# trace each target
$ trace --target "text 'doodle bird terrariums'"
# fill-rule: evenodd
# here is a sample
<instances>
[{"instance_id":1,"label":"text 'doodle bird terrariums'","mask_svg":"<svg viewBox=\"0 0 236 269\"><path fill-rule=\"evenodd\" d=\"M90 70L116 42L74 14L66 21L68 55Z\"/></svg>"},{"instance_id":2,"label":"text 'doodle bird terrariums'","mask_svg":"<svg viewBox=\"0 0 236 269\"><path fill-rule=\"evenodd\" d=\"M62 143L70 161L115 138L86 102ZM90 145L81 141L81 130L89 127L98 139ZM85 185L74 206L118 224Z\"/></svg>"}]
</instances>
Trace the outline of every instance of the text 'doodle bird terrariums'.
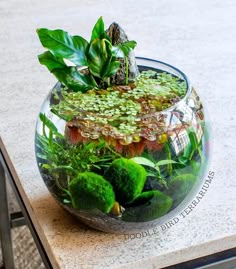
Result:
<instances>
[{"instance_id":1,"label":"text 'doodle bird terrariums'","mask_svg":"<svg viewBox=\"0 0 236 269\"><path fill-rule=\"evenodd\" d=\"M203 109L196 91L191 87L187 78L180 70L162 62L141 58L135 58L133 50L137 42L128 40L122 29L115 22L105 31L103 21L100 17L92 31L91 39L89 42L80 36L72 36L61 30L50 30L42 28L37 30L40 41L47 51L38 56L40 63L46 66L59 81L49 94L42 107L37 124L35 141L37 162L43 179L49 190L58 202L66 209L88 225L100 230L114 232L128 232L155 227L180 210L202 180L207 156L206 147L207 140Z\"/></svg>"}]
</instances>

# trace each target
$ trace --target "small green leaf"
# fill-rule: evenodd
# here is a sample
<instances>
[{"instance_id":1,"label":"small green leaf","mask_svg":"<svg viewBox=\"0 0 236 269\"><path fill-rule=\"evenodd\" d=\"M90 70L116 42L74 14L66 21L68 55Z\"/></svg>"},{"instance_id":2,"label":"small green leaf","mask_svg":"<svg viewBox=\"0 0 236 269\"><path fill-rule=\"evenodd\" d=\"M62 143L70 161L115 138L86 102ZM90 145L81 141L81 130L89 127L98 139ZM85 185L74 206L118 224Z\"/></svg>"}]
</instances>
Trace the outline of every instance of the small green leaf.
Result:
<instances>
[{"instance_id":1,"label":"small green leaf","mask_svg":"<svg viewBox=\"0 0 236 269\"><path fill-rule=\"evenodd\" d=\"M190 132L192 131L188 132L189 137L191 145L193 150L196 150L198 147L198 142L197 137L195 132Z\"/></svg>"},{"instance_id":2,"label":"small green leaf","mask_svg":"<svg viewBox=\"0 0 236 269\"><path fill-rule=\"evenodd\" d=\"M63 203L66 204L71 204L71 201L67 199L63 199Z\"/></svg>"},{"instance_id":3,"label":"small green leaf","mask_svg":"<svg viewBox=\"0 0 236 269\"><path fill-rule=\"evenodd\" d=\"M72 173L76 174L79 172L72 167L68 165L59 165L52 169L54 171L58 171L63 170L61 171L67 170L69 172L74 172Z\"/></svg>"},{"instance_id":4,"label":"small green leaf","mask_svg":"<svg viewBox=\"0 0 236 269\"><path fill-rule=\"evenodd\" d=\"M43 164L42 167L43 168L49 170L52 168L51 165L47 164Z\"/></svg>"},{"instance_id":5,"label":"small green leaf","mask_svg":"<svg viewBox=\"0 0 236 269\"><path fill-rule=\"evenodd\" d=\"M152 172L148 171L147 174L148 177L155 177L156 179L157 176L158 175Z\"/></svg>"},{"instance_id":6,"label":"small green leaf","mask_svg":"<svg viewBox=\"0 0 236 269\"><path fill-rule=\"evenodd\" d=\"M51 120L47 117L46 116L45 114L41 113L39 115L40 120L48 127L48 129L55 133L59 133L58 132L57 128Z\"/></svg>"},{"instance_id":7,"label":"small green leaf","mask_svg":"<svg viewBox=\"0 0 236 269\"><path fill-rule=\"evenodd\" d=\"M188 160L190 159L191 151L192 153L192 147L190 142L185 148L184 150L183 157Z\"/></svg>"},{"instance_id":8,"label":"small green leaf","mask_svg":"<svg viewBox=\"0 0 236 269\"><path fill-rule=\"evenodd\" d=\"M181 155L181 156L178 157L178 160L181 165L186 165L188 161L188 158L185 157Z\"/></svg>"},{"instance_id":9,"label":"small green leaf","mask_svg":"<svg viewBox=\"0 0 236 269\"><path fill-rule=\"evenodd\" d=\"M137 44L136 42L132 40L133 41L127 41L121 44L119 44L115 46L113 46L112 51L113 51L113 55L115 55L117 57L123 57L128 56L129 52L133 49L134 49Z\"/></svg>"},{"instance_id":10,"label":"small green leaf","mask_svg":"<svg viewBox=\"0 0 236 269\"><path fill-rule=\"evenodd\" d=\"M45 154L37 152L37 154L36 154L38 158L42 159L43 160L47 160L47 156Z\"/></svg>"},{"instance_id":11,"label":"small green leaf","mask_svg":"<svg viewBox=\"0 0 236 269\"><path fill-rule=\"evenodd\" d=\"M53 55L50 51L47 51L39 55L38 56L39 61L41 64L46 66L50 72L55 69L59 68L65 68L66 66L63 60L63 59L60 58Z\"/></svg>"},{"instance_id":12,"label":"small green leaf","mask_svg":"<svg viewBox=\"0 0 236 269\"><path fill-rule=\"evenodd\" d=\"M66 32L62 30L51 30L44 28L39 28L41 29L37 29L37 32L40 40L43 46L48 49L57 57L64 58L69 60L75 64L79 66L87 66L87 61L85 55L85 53L88 47L88 43L85 39L80 36L71 36Z\"/></svg>"},{"instance_id":13,"label":"small green leaf","mask_svg":"<svg viewBox=\"0 0 236 269\"><path fill-rule=\"evenodd\" d=\"M103 36L105 32L104 24L102 16L101 16L96 23L93 28L90 42L91 42L95 39L97 39L97 38L101 39L105 36Z\"/></svg>"},{"instance_id":14,"label":"small green leaf","mask_svg":"<svg viewBox=\"0 0 236 269\"><path fill-rule=\"evenodd\" d=\"M130 160L132 160L139 164L147 166L154 168L155 168L155 163L154 163L146 158L142 157L135 157Z\"/></svg>"},{"instance_id":15,"label":"small green leaf","mask_svg":"<svg viewBox=\"0 0 236 269\"><path fill-rule=\"evenodd\" d=\"M60 118L66 121L71 121L73 119L73 115L70 116L66 115L62 114L64 113L59 113L57 110L52 108L50 111L54 114L58 116Z\"/></svg>"},{"instance_id":16,"label":"small green leaf","mask_svg":"<svg viewBox=\"0 0 236 269\"><path fill-rule=\"evenodd\" d=\"M171 164L177 164L178 162L171 160L162 160L158 162L157 161L156 166L159 166Z\"/></svg>"},{"instance_id":17,"label":"small green leaf","mask_svg":"<svg viewBox=\"0 0 236 269\"><path fill-rule=\"evenodd\" d=\"M191 160L196 150L200 149L199 148L198 140L195 132L191 131L188 131L188 137L189 135L191 149L190 153L188 157L189 160ZM201 155L201 150L199 150L199 151Z\"/></svg>"}]
</instances>

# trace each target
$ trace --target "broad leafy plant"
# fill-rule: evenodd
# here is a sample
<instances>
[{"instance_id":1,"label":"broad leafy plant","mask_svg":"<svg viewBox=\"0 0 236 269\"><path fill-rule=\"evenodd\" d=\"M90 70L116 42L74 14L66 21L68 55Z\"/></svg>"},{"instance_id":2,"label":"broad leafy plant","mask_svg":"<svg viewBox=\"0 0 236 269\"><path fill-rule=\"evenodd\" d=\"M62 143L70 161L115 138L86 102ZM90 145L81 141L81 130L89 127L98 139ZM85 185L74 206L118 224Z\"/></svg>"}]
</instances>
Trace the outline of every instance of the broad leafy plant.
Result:
<instances>
[{"instance_id":1,"label":"broad leafy plant","mask_svg":"<svg viewBox=\"0 0 236 269\"><path fill-rule=\"evenodd\" d=\"M139 164L140 164L148 168L148 176L152 177L157 178L160 183L163 187L167 189L168 188L167 183L163 176L162 176L160 167L165 165L169 167L169 166L173 164L177 164L177 162L173 160L170 159L157 161L157 162L144 157L136 157L132 158L132 160ZM153 169L156 172L154 173L153 174ZM150 169L151 167L151 171Z\"/></svg>"},{"instance_id":2,"label":"broad leafy plant","mask_svg":"<svg viewBox=\"0 0 236 269\"><path fill-rule=\"evenodd\" d=\"M106 33L102 16L100 17L94 26L92 31L91 38L89 42L80 36L72 36L60 29L55 30L51 30L44 28L36 29L41 43L48 50L38 56L39 62L47 67L50 72L64 85L74 91L78 91L85 92L91 89L99 88L99 85L104 85L104 81L109 86L110 77L117 73L120 66L120 62L117 58L126 58L126 67L127 65L127 58L129 53L136 45L136 41L129 41L113 46L110 38ZM128 78L128 68L126 68L126 78ZM68 61L74 64L75 66L68 65Z\"/></svg>"}]
</instances>

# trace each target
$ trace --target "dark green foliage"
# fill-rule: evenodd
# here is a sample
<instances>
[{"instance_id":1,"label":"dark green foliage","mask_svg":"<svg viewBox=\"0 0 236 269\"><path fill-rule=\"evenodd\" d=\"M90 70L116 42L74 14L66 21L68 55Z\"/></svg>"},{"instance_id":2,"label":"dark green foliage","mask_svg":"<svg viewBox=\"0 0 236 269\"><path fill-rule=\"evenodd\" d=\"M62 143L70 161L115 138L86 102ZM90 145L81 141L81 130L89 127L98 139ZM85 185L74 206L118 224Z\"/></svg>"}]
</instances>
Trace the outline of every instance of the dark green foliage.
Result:
<instances>
[{"instance_id":1,"label":"dark green foliage","mask_svg":"<svg viewBox=\"0 0 236 269\"><path fill-rule=\"evenodd\" d=\"M122 206L130 202L140 195L144 186L146 179L146 172L144 168L140 165L131 160L123 158L119 158L112 162L112 163L108 169L105 174L105 178L111 183L114 189L116 195L116 199Z\"/></svg>"},{"instance_id":2,"label":"dark green foliage","mask_svg":"<svg viewBox=\"0 0 236 269\"><path fill-rule=\"evenodd\" d=\"M90 42L86 41L82 36L72 36L60 29L55 30L51 30L44 28L36 29L41 43L48 51L38 56L40 63L46 66L63 85L74 91L78 91L85 92L93 88L99 88L94 78L95 77L99 80L101 85L105 85L101 82L109 82L108 78L115 74L119 70L120 63L117 59L118 57L126 57L130 51L136 46L136 42L132 41L124 42L124 44L119 44L119 46L113 46L110 39L105 32L103 19L100 17L93 28ZM77 66L87 67L87 74L83 74L75 67L67 66L63 59L69 60Z\"/></svg>"},{"instance_id":3,"label":"dark green foliage","mask_svg":"<svg viewBox=\"0 0 236 269\"><path fill-rule=\"evenodd\" d=\"M50 119L45 116L47 115L40 113L40 119L43 124L43 135L36 134L36 155L40 168L43 173L48 173L52 175L58 188L64 190L62 191L67 192L68 182L70 179L75 177L80 172L95 170L99 172L108 166L117 157L106 147L106 143L103 141L88 142L83 144L74 145L67 143L64 136L58 132L57 128Z\"/></svg>"},{"instance_id":4,"label":"dark green foliage","mask_svg":"<svg viewBox=\"0 0 236 269\"><path fill-rule=\"evenodd\" d=\"M195 182L196 178L197 177L192 174L184 174L176 176L174 179L172 179L168 186L169 187L167 193L167 194L171 196L173 200L173 208L174 208L183 201L183 200L191 190Z\"/></svg>"},{"instance_id":5,"label":"dark green foliage","mask_svg":"<svg viewBox=\"0 0 236 269\"><path fill-rule=\"evenodd\" d=\"M196 178L201 168L201 165L205 164L203 163L203 159L202 141L198 142L198 140L195 132L188 129L188 134L190 142L185 148L183 154L181 154L178 158L178 163L172 165L176 175L193 174Z\"/></svg>"},{"instance_id":6,"label":"dark green foliage","mask_svg":"<svg viewBox=\"0 0 236 269\"><path fill-rule=\"evenodd\" d=\"M156 192L156 190L149 190L151 191L146 191L142 192L139 196L130 203L129 206L132 207L144 204L148 202L155 194Z\"/></svg>"},{"instance_id":7,"label":"dark green foliage","mask_svg":"<svg viewBox=\"0 0 236 269\"><path fill-rule=\"evenodd\" d=\"M44 28L39 28L41 29L37 29L37 33L42 44L45 48L49 49L53 55L60 58L64 58L69 60L78 66L82 66L87 65L85 54L89 44L88 43L85 39L80 36L72 36L68 34L68 33L64 31L59 29L55 30L51 30Z\"/></svg>"},{"instance_id":8,"label":"dark green foliage","mask_svg":"<svg viewBox=\"0 0 236 269\"><path fill-rule=\"evenodd\" d=\"M191 190L194 184L197 179L201 166L203 165L202 160L202 143L198 142L195 131L188 130L188 134L190 142L186 147L182 154L177 157L176 161L172 160L172 153L169 146L166 142L163 151L167 160L162 160L158 162L149 159L149 155L147 158L141 157L134 157L133 160L140 164L144 166L148 173L148 176L154 179L155 177L160 185L161 183L161 188L158 188L159 190L164 191L167 195L171 196L173 200L173 204L172 209L179 205L184 199ZM141 195L140 198L135 200L135 204L142 204L143 200ZM156 168L157 173L153 172Z\"/></svg>"},{"instance_id":9,"label":"dark green foliage","mask_svg":"<svg viewBox=\"0 0 236 269\"><path fill-rule=\"evenodd\" d=\"M76 67L72 66L68 66L64 63L63 58L57 57L53 55L50 51L47 51L42 54L38 55L39 62L47 67L50 72L54 74L54 75L61 83L74 91L78 91L85 92L90 89L97 87L97 85L93 77L89 74L82 74L78 71Z\"/></svg>"},{"instance_id":10,"label":"dark green foliage","mask_svg":"<svg viewBox=\"0 0 236 269\"><path fill-rule=\"evenodd\" d=\"M192 160L185 165L182 164L177 167L175 171L175 176L183 175L184 174L191 174L197 177L197 176L199 172L201 167L201 163L194 160Z\"/></svg>"},{"instance_id":11,"label":"dark green foliage","mask_svg":"<svg viewBox=\"0 0 236 269\"><path fill-rule=\"evenodd\" d=\"M50 72L53 72L53 70L62 69L64 69L66 66L62 58L54 56L50 51L47 51L43 53L39 55L38 54L38 59L40 63L41 64L46 66Z\"/></svg>"},{"instance_id":12,"label":"dark green foliage","mask_svg":"<svg viewBox=\"0 0 236 269\"><path fill-rule=\"evenodd\" d=\"M81 173L69 183L69 191L71 196L72 204L74 208L84 210L95 209L99 209L104 213L108 213L111 209L114 204L115 200L115 195L112 187L110 183L103 178L103 177L92 172L85 172Z\"/></svg>"},{"instance_id":13,"label":"dark green foliage","mask_svg":"<svg viewBox=\"0 0 236 269\"><path fill-rule=\"evenodd\" d=\"M150 221L160 217L166 214L170 209L172 205L172 199L167 195L157 190L153 190L153 191L144 192L136 199L135 203L137 203L137 206L127 208L123 214L122 216L122 220L130 222L139 222ZM143 204L138 205L141 201Z\"/></svg>"},{"instance_id":14,"label":"dark green foliage","mask_svg":"<svg viewBox=\"0 0 236 269\"><path fill-rule=\"evenodd\" d=\"M117 72L120 65L120 62L115 60L117 59L112 55L112 46L110 42L106 39L105 38L101 39L98 39L98 38L91 42L87 55L88 59L89 69L92 75L96 77L104 79L104 78L109 77L113 75Z\"/></svg>"},{"instance_id":15,"label":"dark green foliage","mask_svg":"<svg viewBox=\"0 0 236 269\"><path fill-rule=\"evenodd\" d=\"M193 157L197 155L201 160L202 156L202 144L199 142L198 141L196 134L194 131L188 130L188 135L190 142L185 148L183 153L178 159L181 164L186 165L190 160L190 162L194 159L195 158Z\"/></svg>"}]
</instances>

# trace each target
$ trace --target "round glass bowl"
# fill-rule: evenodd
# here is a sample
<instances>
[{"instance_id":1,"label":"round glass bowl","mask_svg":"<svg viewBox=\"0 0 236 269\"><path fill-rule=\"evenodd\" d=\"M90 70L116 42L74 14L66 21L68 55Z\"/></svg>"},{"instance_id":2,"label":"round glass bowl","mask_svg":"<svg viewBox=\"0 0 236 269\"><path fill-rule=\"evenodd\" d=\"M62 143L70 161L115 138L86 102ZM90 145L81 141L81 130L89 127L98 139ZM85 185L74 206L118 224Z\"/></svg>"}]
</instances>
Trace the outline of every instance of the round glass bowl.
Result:
<instances>
[{"instance_id":1,"label":"round glass bowl","mask_svg":"<svg viewBox=\"0 0 236 269\"><path fill-rule=\"evenodd\" d=\"M203 108L198 95L186 76L179 70L174 67L162 62L144 58L137 58L140 76L136 81L123 86L116 86L103 90L91 90L85 93L73 92L57 83L43 103L37 123L35 140L36 156L39 169L44 182L55 199L67 210L90 227L108 232L128 233L153 228L169 220L180 212L193 197L198 190L203 179L208 157L207 143L208 139Z\"/></svg>"}]
</instances>

